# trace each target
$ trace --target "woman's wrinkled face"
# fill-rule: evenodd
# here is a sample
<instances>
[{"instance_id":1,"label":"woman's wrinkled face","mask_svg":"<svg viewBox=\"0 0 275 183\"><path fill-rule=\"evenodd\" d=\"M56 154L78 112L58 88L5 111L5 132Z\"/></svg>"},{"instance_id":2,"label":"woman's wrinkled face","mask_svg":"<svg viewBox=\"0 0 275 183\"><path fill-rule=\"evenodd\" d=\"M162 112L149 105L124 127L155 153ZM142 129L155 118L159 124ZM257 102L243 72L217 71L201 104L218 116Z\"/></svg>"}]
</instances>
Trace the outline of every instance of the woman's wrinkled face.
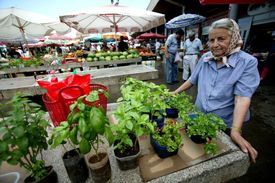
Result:
<instances>
[{"instance_id":1,"label":"woman's wrinkled face","mask_svg":"<svg viewBox=\"0 0 275 183\"><path fill-rule=\"evenodd\" d=\"M230 44L231 35L230 35L228 30L223 28L214 28L209 34L209 47L211 51L215 57L220 57L225 55L228 48Z\"/></svg>"}]
</instances>

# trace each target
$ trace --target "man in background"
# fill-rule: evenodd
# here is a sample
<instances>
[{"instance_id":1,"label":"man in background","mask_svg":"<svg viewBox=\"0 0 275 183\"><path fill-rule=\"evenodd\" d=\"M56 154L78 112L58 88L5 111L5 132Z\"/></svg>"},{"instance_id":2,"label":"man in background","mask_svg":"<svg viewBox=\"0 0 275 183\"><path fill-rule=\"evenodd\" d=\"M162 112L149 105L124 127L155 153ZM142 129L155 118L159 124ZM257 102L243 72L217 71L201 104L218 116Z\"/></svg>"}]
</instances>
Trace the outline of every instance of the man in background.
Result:
<instances>
[{"instance_id":1,"label":"man in background","mask_svg":"<svg viewBox=\"0 0 275 183\"><path fill-rule=\"evenodd\" d=\"M175 61L176 53L177 53L179 48L180 48L180 43L184 35L184 32L181 28L174 33L169 36L165 44L165 48L166 66L166 83L170 85L172 85L179 82L177 79L178 64L179 63Z\"/></svg>"},{"instance_id":2,"label":"man in background","mask_svg":"<svg viewBox=\"0 0 275 183\"><path fill-rule=\"evenodd\" d=\"M183 50L184 54L183 61L183 81L186 81L193 72L197 63L197 62L202 54L203 48L200 40L201 39L195 38L195 32L191 31L188 35L189 38L184 42ZM190 74L189 72L190 70Z\"/></svg>"},{"instance_id":3,"label":"man in background","mask_svg":"<svg viewBox=\"0 0 275 183\"><path fill-rule=\"evenodd\" d=\"M128 44L124 41L124 37L122 36L120 36L120 42L118 44L118 51L119 51L123 52L128 50Z\"/></svg>"}]
</instances>

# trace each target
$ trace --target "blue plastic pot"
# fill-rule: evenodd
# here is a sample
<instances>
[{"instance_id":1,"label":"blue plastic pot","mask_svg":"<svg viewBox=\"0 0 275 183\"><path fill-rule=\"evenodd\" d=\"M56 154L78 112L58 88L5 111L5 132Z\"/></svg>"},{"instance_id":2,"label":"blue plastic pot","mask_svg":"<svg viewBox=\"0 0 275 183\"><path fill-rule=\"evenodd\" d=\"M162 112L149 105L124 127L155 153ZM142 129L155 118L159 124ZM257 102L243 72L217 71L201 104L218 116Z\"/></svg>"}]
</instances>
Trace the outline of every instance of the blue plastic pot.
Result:
<instances>
[{"instance_id":1,"label":"blue plastic pot","mask_svg":"<svg viewBox=\"0 0 275 183\"><path fill-rule=\"evenodd\" d=\"M158 118L155 116L153 116L152 121L153 121L157 123L157 126L160 130L164 125L164 117L160 118Z\"/></svg>"},{"instance_id":2,"label":"blue plastic pot","mask_svg":"<svg viewBox=\"0 0 275 183\"><path fill-rule=\"evenodd\" d=\"M178 109L174 108L166 108L166 117L169 118L178 118L178 113L179 113Z\"/></svg>"},{"instance_id":3,"label":"blue plastic pot","mask_svg":"<svg viewBox=\"0 0 275 183\"><path fill-rule=\"evenodd\" d=\"M163 159L177 154L178 150L179 149L175 150L177 151L169 152L166 147L159 144L152 136L151 134L150 136L150 140L152 147L153 145L154 150L157 154L159 157Z\"/></svg>"}]
</instances>

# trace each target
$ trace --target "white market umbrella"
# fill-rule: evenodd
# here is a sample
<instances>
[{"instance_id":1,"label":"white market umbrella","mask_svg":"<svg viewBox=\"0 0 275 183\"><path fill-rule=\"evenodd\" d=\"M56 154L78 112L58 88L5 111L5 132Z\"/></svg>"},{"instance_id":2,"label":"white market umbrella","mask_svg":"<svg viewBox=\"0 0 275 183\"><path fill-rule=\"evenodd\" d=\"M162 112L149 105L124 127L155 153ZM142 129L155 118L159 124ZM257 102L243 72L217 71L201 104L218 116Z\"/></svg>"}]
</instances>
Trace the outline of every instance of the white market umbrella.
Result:
<instances>
[{"instance_id":1,"label":"white market umbrella","mask_svg":"<svg viewBox=\"0 0 275 183\"><path fill-rule=\"evenodd\" d=\"M109 5L107 6L97 7L86 10L80 12L76 12L68 15L64 15L60 16L60 21L65 23L69 26L74 28L82 33L95 33L118 32L143 32L149 30L153 28L161 25L165 23L165 16L166 15L150 11L122 6L120 5Z\"/></svg>"},{"instance_id":2,"label":"white market umbrella","mask_svg":"<svg viewBox=\"0 0 275 183\"><path fill-rule=\"evenodd\" d=\"M49 34L53 29L41 24L43 23L56 22L57 20L32 12L27 11L11 7L12 8L0 9L0 40L3 41L19 41L20 39L27 43L28 43L27 38L32 38L30 39L42 37Z\"/></svg>"},{"instance_id":3,"label":"white market umbrella","mask_svg":"<svg viewBox=\"0 0 275 183\"><path fill-rule=\"evenodd\" d=\"M47 23L43 25L45 25L52 29L56 31L56 34L61 35L67 34L71 32L71 28L67 25L65 23L59 22L56 22L52 23Z\"/></svg>"}]
</instances>

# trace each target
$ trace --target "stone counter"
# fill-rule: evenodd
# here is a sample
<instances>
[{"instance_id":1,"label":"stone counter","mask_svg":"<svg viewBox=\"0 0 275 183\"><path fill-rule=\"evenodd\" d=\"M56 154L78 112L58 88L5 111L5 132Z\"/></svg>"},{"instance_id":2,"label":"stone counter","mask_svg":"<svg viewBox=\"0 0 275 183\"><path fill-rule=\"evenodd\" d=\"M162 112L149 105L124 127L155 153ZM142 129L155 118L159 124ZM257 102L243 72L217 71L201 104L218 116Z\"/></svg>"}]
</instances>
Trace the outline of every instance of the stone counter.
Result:
<instances>
[{"instance_id":1,"label":"stone counter","mask_svg":"<svg viewBox=\"0 0 275 183\"><path fill-rule=\"evenodd\" d=\"M230 150L225 153L213 158L173 173L148 181L150 183L173 183L177 182L204 183L214 183L225 182L231 179L244 175L248 169L250 165L249 159L248 155L243 153L230 139L225 133L220 133L218 137L222 142L228 146ZM109 148L108 153L112 171L112 183L138 183L143 182L140 175L139 166L135 169L130 170L126 171L121 171L118 166L112 148ZM59 183L70 183L69 179L62 160L62 157L65 151L62 147L63 146L59 146L55 149L50 149L43 152L43 156L46 163L46 165L52 165L57 173L58 175ZM0 167L0 175L1 173L1 169L5 172L16 171L22 174L21 175L20 182L22 182L27 174L23 169L19 167L14 167L8 166L6 167ZM115 104L108 104L108 111L114 110L116 106ZM93 182L91 176L87 179L86 183ZM49 136L52 129L52 126L49 130ZM49 116L45 117L49 119Z\"/></svg>"},{"instance_id":2,"label":"stone counter","mask_svg":"<svg viewBox=\"0 0 275 183\"><path fill-rule=\"evenodd\" d=\"M226 153L200 163L181 170L158 178L147 182L152 183L173 183L178 182L203 183L214 183L225 182L231 179L244 175L247 171L250 165L249 159L248 155L242 152L231 140L226 134L222 133L218 136L222 143L228 146L230 150ZM112 183L138 183L143 182L140 175L139 166L135 169L130 170L126 171L121 171L118 166L112 148L109 148L109 153L108 151L112 172ZM48 151L45 155L45 159L48 164L52 164L57 172L59 177L59 183L65 183L70 182L61 158L64 152L61 147L60 148ZM116 108L116 104L108 104L108 111L112 111ZM91 177L85 182L93 182Z\"/></svg>"},{"instance_id":3,"label":"stone counter","mask_svg":"<svg viewBox=\"0 0 275 183\"><path fill-rule=\"evenodd\" d=\"M149 80L158 78L158 71L155 69L147 66L141 65L131 65L127 66L108 68L91 70L78 72L78 74L91 74L91 83L99 83L109 87L113 85L119 85L121 81L130 76L131 77L142 80ZM22 92L23 94L38 95L45 93L45 90L39 87L36 83L34 77L24 77L20 78L0 79L0 100L8 99L14 96L16 92ZM63 78L72 73L64 73L60 74L56 74L57 77L63 77Z\"/></svg>"}]
</instances>

